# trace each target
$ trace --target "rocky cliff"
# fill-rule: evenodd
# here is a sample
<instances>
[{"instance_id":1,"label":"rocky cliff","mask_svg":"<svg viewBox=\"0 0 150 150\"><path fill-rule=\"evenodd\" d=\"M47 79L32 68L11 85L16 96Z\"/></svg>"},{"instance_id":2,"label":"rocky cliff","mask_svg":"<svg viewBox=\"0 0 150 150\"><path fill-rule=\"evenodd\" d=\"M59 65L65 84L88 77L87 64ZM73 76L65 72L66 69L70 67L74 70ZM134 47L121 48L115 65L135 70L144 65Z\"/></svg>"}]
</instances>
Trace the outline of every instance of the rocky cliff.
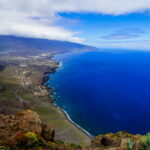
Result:
<instances>
[{"instance_id":1,"label":"rocky cliff","mask_svg":"<svg viewBox=\"0 0 150 150\"><path fill-rule=\"evenodd\" d=\"M47 125L42 123L37 113L30 110L26 110L26 111L15 113L17 114L5 115L1 115L0 118L0 150L27 150L25 149L34 150L77 150L81 149L88 150L149 150L150 148L150 134L144 135L146 136L138 135L133 135L126 132L119 132L115 134L111 133L105 135L101 135L96 137L91 140L91 145L89 146L85 146L73 144L65 143L61 141L55 140L55 129Z\"/></svg>"},{"instance_id":2,"label":"rocky cliff","mask_svg":"<svg viewBox=\"0 0 150 150\"><path fill-rule=\"evenodd\" d=\"M71 144L66 144L60 141L54 139L55 131L54 129L49 126L45 124L42 124L38 114L30 110L26 110L28 111L19 112L15 114L7 115L1 115L0 118L0 150L2 149L15 150L20 150L31 149L38 150L59 149L61 150L66 149L81 149L81 147L77 145Z\"/></svg>"}]
</instances>

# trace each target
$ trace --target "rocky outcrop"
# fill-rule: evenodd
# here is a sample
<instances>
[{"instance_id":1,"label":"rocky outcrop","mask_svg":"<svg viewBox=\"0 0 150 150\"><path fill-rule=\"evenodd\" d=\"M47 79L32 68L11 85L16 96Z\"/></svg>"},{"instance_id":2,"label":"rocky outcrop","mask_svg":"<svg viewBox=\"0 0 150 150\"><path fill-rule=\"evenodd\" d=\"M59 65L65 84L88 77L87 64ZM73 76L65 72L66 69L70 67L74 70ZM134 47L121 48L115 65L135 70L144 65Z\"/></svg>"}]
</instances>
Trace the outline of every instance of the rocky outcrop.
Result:
<instances>
[{"instance_id":1,"label":"rocky outcrop","mask_svg":"<svg viewBox=\"0 0 150 150\"><path fill-rule=\"evenodd\" d=\"M32 149L36 150L40 149L45 150L53 149L54 150L71 150L69 149L76 150L81 149L81 147L77 145L71 144L66 144L60 141L54 139L55 134L55 130L49 126L45 124L42 124L38 114L30 110L26 110L28 111L20 112L15 114L9 115L1 115L0 118L0 149L17 150L24 150L28 149L32 150Z\"/></svg>"},{"instance_id":2,"label":"rocky outcrop","mask_svg":"<svg viewBox=\"0 0 150 150\"><path fill-rule=\"evenodd\" d=\"M18 134L23 133L32 132L36 132L34 133L40 134L42 130L41 127L41 122L39 117L35 112L28 110L26 111L17 113L17 114L8 115L0 116L0 142L3 143L13 143L17 142L15 141Z\"/></svg>"},{"instance_id":3,"label":"rocky outcrop","mask_svg":"<svg viewBox=\"0 0 150 150\"><path fill-rule=\"evenodd\" d=\"M126 132L109 133L104 135L100 135L92 139L91 144L90 146L85 146L85 144L82 148L80 145L70 144L59 141L54 138L55 136L55 130L51 127L48 125L41 123L41 121L37 113L34 112L30 110L26 110L28 111L25 111L10 115L1 115L0 118L0 149L9 150L63 150L81 150L79 149L88 150L149 150L150 148L150 134L144 135L146 136L138 135L133 135Z\"/></svg>"},{"instance_id":4,"label":"rocky outcrop","mask_svg":"<svg viewBox=\"0 0 150 150\"><path fill-rule=\"evenodd\" d=\"M54 141L55 131L54 129L53 129L49 126L45 124L41 124L42 130L41 134L43 138L47 141Z\"/></svg>"},{"instance_id":5,"label":"rocky outcrop","mask_svg":"<svg viewBox=\"0 0 150 150\"><path fill-rule=\"evenodd\" d=\"M140 150L141 144L141 142L142 136L138 134L137 135L133 135L126 132L118 132L116 133L110 133L103 135L98 136L94 138L91 142L91 145L92 149L109 150Z\"/></svg>"}]
</instances>

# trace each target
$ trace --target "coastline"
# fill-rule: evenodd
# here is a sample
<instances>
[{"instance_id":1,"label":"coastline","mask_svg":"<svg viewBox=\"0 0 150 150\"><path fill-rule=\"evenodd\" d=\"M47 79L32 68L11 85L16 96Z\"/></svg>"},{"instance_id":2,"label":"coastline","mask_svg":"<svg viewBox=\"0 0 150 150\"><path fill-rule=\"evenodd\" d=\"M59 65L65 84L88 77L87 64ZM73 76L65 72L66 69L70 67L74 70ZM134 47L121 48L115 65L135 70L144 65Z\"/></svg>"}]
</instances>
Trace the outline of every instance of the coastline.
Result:
<instances>
[{"instance_id":1,"label":"coastline","mask_svg":"<svg viewBox=\"0 0 150 150\"><path fill-rule=\"evenodd\" d=\"M55 99L54 97L51 102L52 105L58 109L59 109L66 119L67 120L75 127L79 130L84 134L85 134L91 139L94 137L87 131L81 127L71 119L67 112L63 109L55 104L54 105ZM51 80L49 76L49 74L53 74L57 72L63 65L63 63L61 62L55 61L58 62L58 67L55 68L54 72L47 72L43 73L46 75L43 77L43 84L47 89L49 93L49 96L53 97L56 93L53 92L55 89L51 87L48 87L46 84L48 80ZM56 56L54 55L52 58L53 58Z\"/></svg>"},{"instance_id":2,"label":"coastline","mask_svg":"<svg viewBox=\"0 0 150 150\"><path fill-rule=\"evenodd\" d=\"M94 136L93 136L87 131L81 127L71 119L67 112L58 106L59 108L62 112L69 122L80 130L81 130L81 132L85 133L88 137L92 139Z\"/></svg>"}]
</instances>

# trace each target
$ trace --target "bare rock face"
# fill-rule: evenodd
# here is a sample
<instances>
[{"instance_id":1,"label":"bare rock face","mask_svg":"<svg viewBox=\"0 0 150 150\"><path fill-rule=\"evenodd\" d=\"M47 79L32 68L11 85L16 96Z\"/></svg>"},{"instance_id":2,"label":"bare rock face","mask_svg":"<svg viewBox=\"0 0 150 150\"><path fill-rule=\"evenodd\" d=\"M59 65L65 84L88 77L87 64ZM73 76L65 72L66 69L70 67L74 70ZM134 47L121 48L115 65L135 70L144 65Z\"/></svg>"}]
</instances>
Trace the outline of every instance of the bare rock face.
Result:
<instances>
[{"instance_id":1,"label":"bare rock face","mask_svg":"<svg viewBox=\"0 0 150 150\"><path fill-rule=\"evenodd\" d=\"M55 131L54 129L49 126L45 124L40 125L42 126L42 133L41 134L44 139L44 140L49 141L54 141Z\"/></svg>"},{"instance_id":2,"label":"bare rock face","mask_svg":"<svg viewBox=\"0 0 150 150\"><path fill-rule=\"evenodd\" d=\"M103 135L98 136L94 138L91 142L91 145L92 149L109 150L124 150L128 149L128 145L133 141L130 142L130 140L133 140L134 142L132 146L132 150L138 150L140 149L136 147L139 147L138 140L140 140L142 136L140 135L133 135L126 132L118 132L116 133L110 133Z\"/></svg>"},{"instance_id":3,"label":"bare rock face","mask_svg":"<svg viewBox=\"0 0 150 150\"><path fill-rule=\"evenodd\" d=\"M1 115L0 117L0 149L2 148L1 147L10 150L37 150L42 148L44 150L82 150L80 149L87 150L148 150L150 147L150 133L144 136L138 135L133 135L126 132L109 133L104 135L100 135L96 137L91 141L91 145L86 147L86 146L82 147L79 145L71 144L60 141L54 139L55 134L55 130L48 125L41 123L41 121L37 113L30 110L25 111L14 114L8 115Z\"/></svg>"},{"instance_id":4,"label":"bare rock face","mask_svg":"<svg viewBox=\"0 0 150 150\"><path fill-rule=\"evenodd\" d=\"M17 113L17 114L12 115L8 115L0 116L0 142L13 143L15 142L15 138L18 134L22 133L33 132L40 134L42 130L41 127L41 121L39 117L35 112L28 110L26 111Z\"/></svg>"},{"instance_id":5,"label":"bare rock face","mask_svg":"<svg viewBox=\"0 0 150 150\"><path fill-rule=\"evenodd\" d=\"M107 135L103 135L99 136L92 140L92 146L95 147L103 147L101 148L108 147L112 147L110 148L115 147L120 147L121 143L121 138L111 136L111 134L105 134Z\"/></svg>"},{"instance_id":6,"label":"bare rock face","mask_svg":"<svg viewBox=\"0 0 150 150\"><path fill-rule=\"evenodd\" d=\"M17 150L41 150L39 149L46 150L80 150L81 148L80 146L73 144L63 143L62 141L54 140L55 130L48 125L44 124L42 124L38 114L30 110L26 110L28 111L20 112L15 114L9 115L1 115L0 118L0 149Z\"/></svg>"}]
</instances>

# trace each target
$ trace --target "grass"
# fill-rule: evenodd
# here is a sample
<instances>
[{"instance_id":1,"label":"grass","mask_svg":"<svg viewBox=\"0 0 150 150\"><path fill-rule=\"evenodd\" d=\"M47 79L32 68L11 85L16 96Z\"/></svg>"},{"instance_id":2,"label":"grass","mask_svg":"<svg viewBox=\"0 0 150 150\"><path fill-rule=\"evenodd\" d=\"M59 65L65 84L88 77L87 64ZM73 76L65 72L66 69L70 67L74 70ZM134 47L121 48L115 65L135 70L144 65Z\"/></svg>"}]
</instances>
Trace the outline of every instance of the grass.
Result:
<instances>
[{"instance_id":1,"label":"grass","mask_svg":"<svg viewBox=\"0 0 150 150\"><path fill-rule=\"evenodd\" d=\"M141 142L141 146L140 150L150 150L150 133L148 133L148 134L142 137Z\"/></svg>"},{"instance_id":2,"label":"grass","mask_svg":"<svg viewBox=\"0 0 150 150\"><path fill-rule=\"evenodd\" d=\"M62 112L57 108L50 104L49 103L48 107L39 107L33 110L36 111L40 116L40 117L44 123L48 124L52 127L56 129L56 138L59 138L60 140L64 140L70 143L83 144L89 144L90 142L90 138L89 138L84 134L77 128L69 122Z\"/></svg>"},{"instance_id":3,"label":"grass","mask_svg":"<svg viewBox=\"0 0 150 150\"><path fill-rule=\"evenodd\" d=\"M9 150L11 149L7 146L0 146L0 150Z\"/></svg>"},{"instance_id":4,"label":"grass","mask_svg":"<svg viewBox=\"0 0 150 150\"><path fill-rule=\"evenodd\" d=\"M32 67L32 72L31 79L33 79L33 84L31 88L29 89L20 88L18 95L24 99L25 100L29 101L29 106L28 108L33 110L38 113L43 123L46 123L56 129L56 137L60 140L64 140L65 138L65 141L70 143L85 144L90 144L90 138L89 138L82 132L68 121L62 112L56 107L51 104L47 97L42 98L35 96L34 95L34 88L36 85L40 85L43 77L43 72L34 68L34 70ZM0 93L0 105L3 106L3 104L7 103L6 108L7 109L13 108L12 109L13 111L17 111L24 108L18 108L19 106L18 101L16 101L16 98L14 94L15 91L18 86L18 80L14 78L13 74L14 72L14 67L6 67L5 71L0 72L0 83L5 85L6 89L3 93ZM29 67L28 69L31 71ZM3 101L1 100L4 99Z\"/></svg>"},{"instance_id":5,"label":"grass","mask_svg":"<svg viewBox=\"0 0 150 150\"><path fill-rule=\"evenodd\" d=\"M133 150L134 144L135 146L135 141L133 139L129 138L128 137L127 144L127 150Z\"/></svg>"}]
</instances>

